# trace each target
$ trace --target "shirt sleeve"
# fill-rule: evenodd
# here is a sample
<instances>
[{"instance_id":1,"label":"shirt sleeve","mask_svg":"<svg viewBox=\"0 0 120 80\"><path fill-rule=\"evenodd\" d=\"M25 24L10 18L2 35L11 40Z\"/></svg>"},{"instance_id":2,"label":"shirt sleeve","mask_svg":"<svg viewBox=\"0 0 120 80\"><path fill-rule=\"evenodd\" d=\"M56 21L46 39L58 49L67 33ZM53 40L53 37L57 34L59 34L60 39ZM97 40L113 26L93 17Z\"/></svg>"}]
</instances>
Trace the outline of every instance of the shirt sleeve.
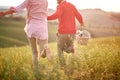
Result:
<instances>
[{"instance_id":1,"label":"shirt sleeve","mask_svg":"<svg viewBox=\"0 0 120 80\"><path fill-rule=\"evenodd\" d=\"M63 11L62 12L62 7L58 5L56 10L55 13L54 13L46 18L48 19L46 20L53 20L58 18L62 15Z\"/></svg>"},{"instance_id":2,"label":"shirt sleeve","mask_svg":"<svg viewBox=\"0 0 120 80\"><path fill-rule=\"evenodd\" d=\"M74 6L73 10L77 19L82 26L84 25L82 16L78 11L75 6Z\"/></svg>"},{"instance_id":3,"label":"shirt sleeve","mask_svg":"<svg viewBox=\"0 0 120 80\"><path fill-rule=\"evenodd\" d=\"M14 7L14 11L17 12L19 12L28 6L29 0L25 0L25 1L16 7Z\"/></svg>"}]
</instances>

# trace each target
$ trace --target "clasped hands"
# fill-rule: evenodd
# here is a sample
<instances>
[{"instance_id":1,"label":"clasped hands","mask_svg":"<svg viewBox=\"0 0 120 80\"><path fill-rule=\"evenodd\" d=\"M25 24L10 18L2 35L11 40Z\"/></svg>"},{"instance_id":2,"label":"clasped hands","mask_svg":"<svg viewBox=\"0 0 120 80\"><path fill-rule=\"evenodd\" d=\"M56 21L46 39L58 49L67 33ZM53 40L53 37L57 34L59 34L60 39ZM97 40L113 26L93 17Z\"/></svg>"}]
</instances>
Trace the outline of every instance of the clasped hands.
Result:
<instances>
[{"instance_id":1,"label":"clasped hands","mask_svg":"<svg viewBox=\"0 0 120 80\"><path fill-rule=\"evenodd\" d=\"M2 11L0 12L0 16L4 16L8 14L13 14L15 12L13 7L9 7L11 8L6 11Z\"/></svg>"}]
</instances>

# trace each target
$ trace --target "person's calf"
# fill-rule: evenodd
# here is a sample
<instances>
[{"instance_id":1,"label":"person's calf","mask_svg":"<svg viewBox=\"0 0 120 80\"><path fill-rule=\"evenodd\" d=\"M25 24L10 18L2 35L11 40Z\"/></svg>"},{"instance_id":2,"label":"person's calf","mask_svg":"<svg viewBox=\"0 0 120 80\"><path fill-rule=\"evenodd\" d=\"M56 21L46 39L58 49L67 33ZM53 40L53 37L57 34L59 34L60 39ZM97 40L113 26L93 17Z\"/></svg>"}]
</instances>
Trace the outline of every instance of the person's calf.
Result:
<instances>
[{"instance_id":1,"label":"person's calf","mask_svg":"<svg viewBox=\"0 0 120 80\"><path fill-rule=\"evenodd\" d=\"M34 70L37 71L38 69L38 55L32 55L32 59L33 65Z\"/></svg>"}]
</instances>

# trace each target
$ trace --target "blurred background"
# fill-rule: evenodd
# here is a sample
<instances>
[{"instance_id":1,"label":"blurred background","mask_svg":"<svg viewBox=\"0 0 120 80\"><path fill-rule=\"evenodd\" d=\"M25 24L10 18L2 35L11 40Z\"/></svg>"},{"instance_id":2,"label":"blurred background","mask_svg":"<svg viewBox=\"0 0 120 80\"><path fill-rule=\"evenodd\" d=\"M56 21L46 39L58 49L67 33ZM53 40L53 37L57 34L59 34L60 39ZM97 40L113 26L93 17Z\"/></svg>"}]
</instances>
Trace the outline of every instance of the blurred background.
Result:
<instances>
[{"instance_id":1,"label":"blurred background","mask_svg":"<svg viewBox=\"0 0 120 80\"><path fill-rule=\"evenodd\" d=\"M110 0L99 0L101 1L95 0L90 1L88 0L83 0L78 1L72 0L66 0L69 2L73 3L79 11L82 14L85 25L87 30L91 33L92 37L92 38L105 37L116 36L120 36L120 6L118 5L118 1L116 0L112 1L114 0L108 1ZM24 10L16 14L11 15L7 15L4 17L0 17L0 47L6 47L19 46L28 45L28 43L25 32L24 31L25 22L26 14L26 10ZM52 20L54 21L48 21L49 37L49 42L54 42L56 41L56 37L58 21L56 20ZM15 1L11 0L0 0L0 11L6 11L11 6L16 6L23 2L25 0L19 0ZM49 15L55 12L56 6L57 6L56 1L57 0L48 0L48 5L49 3L48 10L48 15ZM76 24L78 28L80 26L77 20L76 19ZM113 3L114 1L114 5Z\"/></svg>"}]
</instances>

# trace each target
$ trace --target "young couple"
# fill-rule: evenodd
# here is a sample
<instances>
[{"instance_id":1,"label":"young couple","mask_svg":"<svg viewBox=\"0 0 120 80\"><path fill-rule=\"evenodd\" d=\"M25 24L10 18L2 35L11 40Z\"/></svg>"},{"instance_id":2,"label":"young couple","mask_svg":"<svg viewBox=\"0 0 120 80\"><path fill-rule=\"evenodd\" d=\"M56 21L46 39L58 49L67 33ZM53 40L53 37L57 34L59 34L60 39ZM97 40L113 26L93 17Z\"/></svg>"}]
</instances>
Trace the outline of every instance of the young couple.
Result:
<instances>
[{"instance_id":1,"label":"young couple","mask_svg":"<svg viewBox=\"0 0 120 80\"><path fill-rule=\"evenodd\" d=\"M41 57L47 57L48 59L48 60L52 61L52 54L48 45L48 35L47 20L51 20L58 19L58 25L57 42L58 55L60 63L60 64L63 68L65 65L65 61L64 57L63 52L70 53L74 53L72 54L76 55L74 47L74 39L76 32L77 28L76 27L75 19L76 17L82 27L83 26L84 26L82 17L80 13L79 13L74 5L70 3L65 0L57 0L58 5L57 6L55 13L51 14L53 15L47 16L48 3L47 0L25 0L25 1L16 7L11 7L8 11L4 12L0 12L0 16L4 16L8 14L11 14L19 12L25 8L27 9L27 12L26 25L24 29L27 35L32 51L32 56L33 64L36 70L38 67L38 54L36 40L38 40L39 44L40 53Z\"/></svg>"}]
</instances>

